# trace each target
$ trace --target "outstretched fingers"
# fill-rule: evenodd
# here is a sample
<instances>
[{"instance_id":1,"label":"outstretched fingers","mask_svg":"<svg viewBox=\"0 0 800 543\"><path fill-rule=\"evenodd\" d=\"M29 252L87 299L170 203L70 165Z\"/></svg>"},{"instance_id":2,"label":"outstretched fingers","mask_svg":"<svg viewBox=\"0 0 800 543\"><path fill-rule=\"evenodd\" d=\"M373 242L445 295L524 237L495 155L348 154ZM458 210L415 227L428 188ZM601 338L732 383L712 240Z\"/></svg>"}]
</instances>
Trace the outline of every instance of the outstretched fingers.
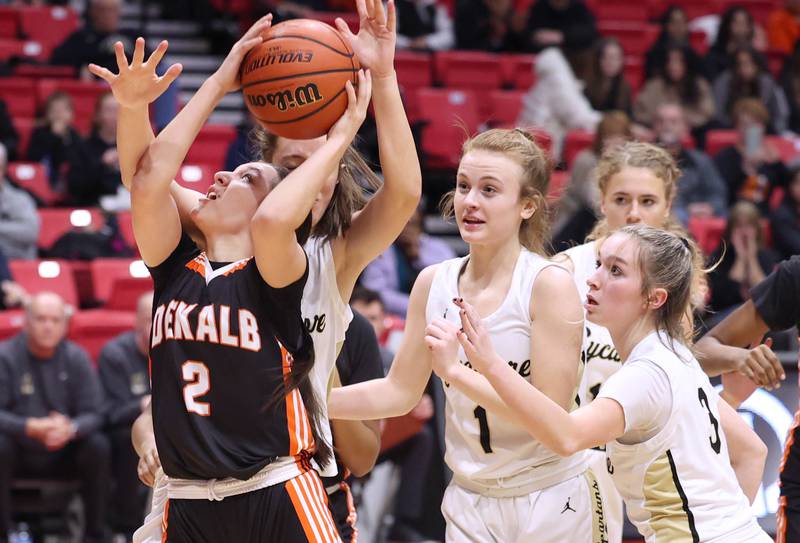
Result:
<instances>
[{"instance_id":1,"label":"outstretched fingers","mask_svg":"<svg viewBox=\"0 0 800 543\"><path fill-rule=\"evenodd\" d=\"M251 26L241 39L243 43L254 38L260 37L261 33L269 29L272 23L273 15L270 13L262 17Z\"/></svg>"},{"instance_id":2,"label":"outstretched fingers","mask_svg":"<svg viewBox=\"0 0 800 543\"><path fill-rule=\"evenodd\" d=\"M95 64L89 64L88 67L89 72L105 81L110 85L116 79L117 75L113 74L110 70Z\"/></svg>"},{"instance_id":3,"label":"outstretched fingers","mask_svg":"<svg viewBox=\"0 0 800 543\"><path fill-rule=\"evenodd\" d=\"M167 40L162 40L157 47L153 52L145 63L146 66L155 68L160 63L166 52L168 48L168 44Z\"/></svg>"},{"instance_id":4,"label":"outstretched fingers","mask_svg":"<svg viewBox=\"0 0 800 543\"><path fill-rule=\"evenodd\" d=\"M124 71L129 69L129 64L126 56L124 51L124 47L121 41L117 41L114 45L114 51L118 68L120 74Z\"/></svg>"},{"instance_id":5,"label":"outstretched fingers","mask_svg":"<svg viewBox=\"0 0 800 543\"><path fill-rule=\"evenodd\" d=\"M158 79L158 83L162 89L168 88L175 80L179 76L182 71L182 65L178 63L179 64L174 64Z\"/></svg>"},{"instance_id":6,"label":"outstretched fingers","mask_svg":"<svg viewBox=\"0 0 800 543\"><path fill-rule=\"evenodd\" d=\"M387 10L386 25L389 30L394 33L396 30L396 19L397 21L395 1L393 0L388 0L387 6Z\"/></svg>"},{"instance_id":7,"label":"outstretched fingers","mask_svg":"<svg viewBox=\"0 0 800 543\"><path fill-rule=\"evenodd\" d=\"M132 61L131 66L134 67L139 66L143 64L144 56L145 42L144 38L140 37L136 39Z\"/></svg>"}]
</instances>

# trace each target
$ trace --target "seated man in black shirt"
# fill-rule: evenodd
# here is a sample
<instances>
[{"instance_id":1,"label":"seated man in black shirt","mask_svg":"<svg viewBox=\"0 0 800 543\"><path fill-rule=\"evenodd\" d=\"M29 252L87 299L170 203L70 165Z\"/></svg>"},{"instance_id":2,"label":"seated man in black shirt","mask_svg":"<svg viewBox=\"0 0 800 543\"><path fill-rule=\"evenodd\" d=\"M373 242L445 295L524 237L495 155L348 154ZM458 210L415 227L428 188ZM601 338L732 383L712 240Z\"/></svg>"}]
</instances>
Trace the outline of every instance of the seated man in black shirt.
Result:
<instances>
[{"instance_id":1,"label":"seated man in black shirt","mask_svg":"<svg viewBox=\"0 0 800 543\"><path fill-rule=\"evenodd\" d=\"M135 329L124 333L109 341L100 353L98 365L100 378L105 394L105 407L107 430L111 440L113 478L117 487L112 495L113 527L115 532L125 534L129 538L142 523L147 496L147 488L138 481L137 470L138 458L131 442L131 426L149 403L151 393L148 363L148 345L152 321L153 292L141 296L137 304L136 325Z\"/></svg>"},{"instance_id":2,"label":"seated man in black shirt","mask_svg":"<svg viewBox=\"0 0 800 543\"><path fill-rule=\"evenodd\" d=\"M797 325L800 320L800 256L794 256L783 262L765 279L751 290L751 298L743 304L704 336L696 345L698 359L708 374L735 372L752 380L752 386L759 385L770 389L780 386L780 382L785 379L785 373L778 359L767 344L759 344L767 332L787 329ZM777 524L779 533L776 541L784 543L800 543L800 431L796 421L787 439L780 475L780 488L781 496Z\"/></svg>"},{"instance_id":3,"label":"seated man in black shirt","mask_svg":"<svg viewBox=\"0 0 800 543\"><path fill-rule=\"evenodd\" d=\"M25 331L0 344L0 542L9 536L11 517L10 488L13 477L75 477L79 479L86 513L86 532L84 541L103 541L106 486L109 474L110 447L106 438L99 430L102 423L102 394L98 380L87 354L79 346L65 339L68 327L68 307L57 294L41 293L32 297L26 316Z\"/></svg>"}]
</instances>

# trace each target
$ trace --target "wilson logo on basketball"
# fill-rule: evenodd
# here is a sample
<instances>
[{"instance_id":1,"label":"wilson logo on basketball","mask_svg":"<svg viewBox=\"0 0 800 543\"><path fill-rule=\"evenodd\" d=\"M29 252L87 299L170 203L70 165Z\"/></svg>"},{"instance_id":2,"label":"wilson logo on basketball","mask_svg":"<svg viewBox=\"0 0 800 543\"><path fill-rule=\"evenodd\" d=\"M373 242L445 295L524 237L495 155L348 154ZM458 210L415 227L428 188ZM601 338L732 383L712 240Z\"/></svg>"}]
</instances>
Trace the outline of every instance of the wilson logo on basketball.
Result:
<instances>
[{"instance_id":1,"label":"wilson logo on basketball","mask_svg":"<svg viewBox=\"0 0 800 543\"><path fill-rule=\"evenodd\" d=\"M280 111L285 111L292 108L302 107L323 100L323 97L316 84L311 83L296 88L293 90L285 90L277 92L255 95L246 95L251 105L261 107L265 106L267 103L275 107Z\"/></svg>"},{"instance_id":2,"label":"wilson logo on basketball","mask_svg":"<svg viewBox=\"0 0 800 543\"><path fill-rule=\"evenodd\" d=\"M309 50L296 50L271 53L261 56L247 63L244 67L242 73L247 74L263 67L277 64L298 63L308 63L312 61L313 57L313 52Z\"/></svg>"}]
</instances>

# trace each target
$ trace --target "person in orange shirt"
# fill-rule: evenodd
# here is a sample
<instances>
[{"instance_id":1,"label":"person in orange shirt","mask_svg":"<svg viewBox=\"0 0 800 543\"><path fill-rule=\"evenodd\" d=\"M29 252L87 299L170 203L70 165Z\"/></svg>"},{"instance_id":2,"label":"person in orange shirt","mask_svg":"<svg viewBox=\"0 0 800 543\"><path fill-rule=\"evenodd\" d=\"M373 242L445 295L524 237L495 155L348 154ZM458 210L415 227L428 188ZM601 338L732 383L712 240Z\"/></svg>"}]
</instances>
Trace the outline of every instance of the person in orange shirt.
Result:
<instances>
[{"instance_id":1,"label":"person in orange shirt","mask_svg":"<svg viewBox=\"0 0 800 543\"><path fill-rule=\"evenodd\" d=\"M767 29L768 41L770 49L783 52L790 55L797 40L800 36L800 0L785 0L783 7L770 13L767 24Z\"/></svg>"}]
</instances>

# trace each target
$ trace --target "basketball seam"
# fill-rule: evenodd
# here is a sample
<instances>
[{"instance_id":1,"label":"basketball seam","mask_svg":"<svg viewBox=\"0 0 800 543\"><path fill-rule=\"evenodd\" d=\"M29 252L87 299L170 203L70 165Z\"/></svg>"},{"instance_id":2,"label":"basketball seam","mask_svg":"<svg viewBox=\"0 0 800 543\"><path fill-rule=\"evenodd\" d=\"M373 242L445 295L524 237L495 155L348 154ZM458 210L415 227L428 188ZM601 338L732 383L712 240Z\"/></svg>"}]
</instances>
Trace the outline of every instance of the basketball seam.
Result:
<instances>
[{"instance_id":1,"label":"basketball seam","mask_svg":"<svg viewBox=\"0 0 800 543\"><path fill-rule=\"evenodd\" d=\"M273 78L249 82L246 84L242 85L242 89L248 88L255 85L274 82L283 80L292 79L309 76L346 72L351 72L352 70L348 68L341 68L339 69L323 70L311 72L306 72Z\"/></svg>"},{"instance_id":2,"label":"basketball seam","mask_svg":"<svg viewBox=\"0 0 800 543\"><path fill-rule=\"evenodd\" d=\"M256 119L268 124L286 124L291 123L305 119L317 113L322 110L336 100L340 95L346 91L345 87L338 92L328 101L316 110L307 113L302 116L287 120L277 121L273 121L269 120L256 116Z\"/></svg>"},{"instance_id":3,"label":"basketball seam","mask_svg":"<svg viewBox=\"0 0 800 543\"><path fill-rule=\"evenodd\" d=\"M319 40L306 36L294 34L282 34L266 41L265 44L277 39L284 38L293 38L310 41L322 46L342 56L349 58L353 57L355 53L344 53Z\"/></svg>"},{"instance_id":4,"label":"basketball seam","mask_svg":"<svg viewBox=\"0 0 800 543\"><path fill-rule=\"evenodd\" d=\"M351 63L352 73L352 82L357 89L358 83L357 72L354 61L355 57L355 53L348 56ZM339 40L342 44L345 50L351 50L350 46L343 37L341 33L337 29L333 28L334 34Z\"/></svg>"}]
</instances>

